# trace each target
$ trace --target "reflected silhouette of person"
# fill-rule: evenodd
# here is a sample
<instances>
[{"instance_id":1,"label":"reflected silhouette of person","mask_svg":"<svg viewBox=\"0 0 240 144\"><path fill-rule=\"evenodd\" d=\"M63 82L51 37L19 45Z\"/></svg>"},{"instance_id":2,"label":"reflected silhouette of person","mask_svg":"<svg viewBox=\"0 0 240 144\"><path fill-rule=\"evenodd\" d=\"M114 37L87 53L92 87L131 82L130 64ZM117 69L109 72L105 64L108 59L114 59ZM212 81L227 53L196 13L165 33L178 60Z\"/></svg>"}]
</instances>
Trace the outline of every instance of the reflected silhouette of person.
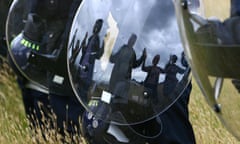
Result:
<instances>
[{"instance_id":1,"label":"reflected silhouette of person","mask_svg":"<svg viewBox=\"0 0 240 144\"><path fill-rule=\"evenodd\" d=\"M188 68L189 66L188 61L186 59L185 53L183 51L181 54L181 63L184 67Z\"/></svg>"},{"instance_id":2,"label":"reflected silhouette of person","mask_svg":"<svg viewBox=\"0 0 240 144\"><path fill-rule=\"evenodd\" d=\"M191 69L185 55L184 50L181 54L181 64L186 68L185 71L185 77L188 76L191 71Z\"/></svg>"},{"instance_id":3,"label":"reflected silhouette of person","mask_svg":"<svg viewBox=\"0 0 240 144\"><path fill-rule=\"evenodd\" d=\"M78 54L80 50L80 40L77 40L76 45L75 43L75 47L74 45L72 49L72 54L69 60L70 66L71 69L73 67L76 60Z\"/></svg>"},{"instance_id":4,"label":"reflected silhouette of person","mask_svg":"<svg viewBox=\"0 0 240 144\"><path fill-rule=\"evenodd\" d=\"M173 92L178 82L178 80L176 76L177 73L183 74L185 71L185 70L176 65L176 63L177 59L178 59L176 55L171 55L170 58L169 63L166 65L164 70L165 70L166 75L163 88L163 93L166 97L167 96Z\"/></svg>"},{"instance_id":5,"label":"reflected silhouette of person","mask_svg":"<svg viewBox=\"0 0 240 144\"><path fill-rule=\"evenodd\" d=\"M99 32L101 31L103 23L103 20L101 19L97 19L95 23L93 29L93 33L88 39L88 41L86 45L82 44L82 55L80 59L79 66L80 64L79 71L79 79L80 89L84 90L81 92L85 94L84 95L83 97L86 97L87 92L91 84L93 75L94 65L95 59L99 59L102 55L104 51L104 42L102 47L100 47L100 43Z\"/></svg>"},{"instance_id":6,"label":"reflected silhouette of person","mask_svg":"<svg viewBox=\"0 0 240 144\"><path fill-rule=\"evenodd\" d=\"M70 62L74 64L76 60L77 56L79 53L81 48L80 45L80 40L77 40L76 44L74 49L72 49L72 56L70 60Z\"/></svg>"},{"instance_id":7,"label":"reflected silhouette of person","mask_svg":"<svg viewBox=\"0 0 240 144\"><path fill-rule=\"evenodd\" d=\"M103 24L103 20L102 19L98 19L95 23L93 29L93 33L88 40L87 46L83 46L82 49L82 56L79 63L80 65L80 75L81 79L85 79L89 81L91 81L92 76L93 72L94 65L95 59L99 59L102 56L103 52L103 48L104 47L100 48L100 42L99 33L101 30Z\"/></svg>"},{"instance_id":8,"label":"reflected silhouette of person","mask_svg":"<svg viewBox=\"0 0 240 144\"><path fill-rule=\"evenodd\" d=\"M142 66L142 71L147 72L147 75L144 81L144 86L146 89L148 93L152 99L154 103L157 103L158 101L158 93L157 89L159 80L160 73L165 73L165 71L160 67L156 65L159 63L160 59L160 55L155 55L153 59L152 60L152 65L150 66L145 66L145 60L146 60L145 58Z\"/></svg>"},{"instance_id":9,"label":"reflected silhouette of person","mask_svg":"<svg viewBox=\"0 0 240 144\"><path fill-rule=\"evenodd\" d=\"M80 44L80 40L77 40L76 44L75 44L75 40L76 34L74 35L72 41L70 45L70 48L72 48L71 50L72 54L69 60L70 62L70 64L74 64L76 61L77 57L79 54L81 49L85 46L86 46L86 41L88 36L88 32L86 32L85 36L81 43L81 46ZM74 47L74 43L75 45Z\"/></svg>"},{"instance_id":10,"label":"reflected silhouette of person","mask_svg":"<svg viewBox=\"0 0 240 144\"><path fill-rule=\"evenodd\" d=\"M86 42L88 34L88 32L86 32L85 36L81 43L81 46L80 44L80 40L77 40L76 45L75 42L76 32L75 35L73 37L72 41L70 45L70 48L72 48L71 50L72 54L70 58L69 57L69 62L71 73L75 80L77 76L77 67L75 65L76 60L79 54L81 49L85 49L82 47L86 47ZM75 43L75 47L74 45Z\"/></svg>"},{"instance_id":11,"label":"reflected silhouette of person","mask_svg":"<svg viewBox=\"0 0 240 144\"><path fill-rule=\"evenodd\" d=\"M145 55L143 50L142 56L138 59L136 58L136 54L133 48L134 45L137 39L137 36L134 34L132 34L128 40L128 43L123 45L118 52L110 57L110 62L114 63L114 66L111 74L109 86L109 91L115 96L114 100L118 100L115 102L123 103L127 103L128 101L128 89L129 91L131 77L132 69L135 68L139 67L142 63L144 59Z\"/></svg>"}]
</instances>

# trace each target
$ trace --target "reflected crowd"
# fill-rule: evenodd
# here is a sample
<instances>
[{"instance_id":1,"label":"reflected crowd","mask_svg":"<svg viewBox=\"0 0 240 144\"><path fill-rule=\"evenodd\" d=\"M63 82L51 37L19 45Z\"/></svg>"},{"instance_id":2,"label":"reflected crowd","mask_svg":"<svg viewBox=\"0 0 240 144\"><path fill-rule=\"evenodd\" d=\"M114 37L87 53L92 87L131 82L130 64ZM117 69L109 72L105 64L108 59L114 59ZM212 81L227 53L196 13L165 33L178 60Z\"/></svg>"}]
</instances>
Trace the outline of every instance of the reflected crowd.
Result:
<instances>
[{"instance_id":1,"label":"reflected crowd","mask_svg":"<svg viewBox=\"0 0 240 144\"><path fill-rule=\"evenodd\" d=\"M96 66L96 61L101 59L104 53L108 53L104 49L105 37L101 42L99 34L104 24L103 19L97 19L92 30L92 34L88 39L88 32L85 32L85 36L81 42L77 37L77 33L78 29L77 28L70 42L69 49L71 55L69 58L70 68L70 72L73 78L73 83L83 103L93 104L92 101L101 99L101 105L105 105L104 109L108 108L107 113L110 113L114 115L115 112L120 112L124 115L137 114L142 108L147 108L146 117L161 109L175 100L179 92L177 89L183 89L183 84L186 80L190 70L189 66L185 58L184 52L182 52L181 59L181 67L177 62L179 57L175 54L171 54L168 61L163 68L159 66L161 54L156 54L152 59L152 64L147 66L146 62L148 58L147 53L148 48L143 48L141 56L138 59L135 51L140 49L135 47L138 36L132 32L126 44L123 44L115 53L111 53L107 62L112 65L112 66L108 82L102 85L101 78L93 78L97 70L102 68ZM145 78L141 81L137 81L132 76L133 69L139 69L146 74ZM102 94L104 90L109 95L107 99L104 99ZM134 106L135 110L131 113L127 110ZM164 75L164 80L160 81L160 75ZM180 78L176 75L179 75L183 78ZM102 113L98 115L107 115Z\"/></svg>"}]
</instances>

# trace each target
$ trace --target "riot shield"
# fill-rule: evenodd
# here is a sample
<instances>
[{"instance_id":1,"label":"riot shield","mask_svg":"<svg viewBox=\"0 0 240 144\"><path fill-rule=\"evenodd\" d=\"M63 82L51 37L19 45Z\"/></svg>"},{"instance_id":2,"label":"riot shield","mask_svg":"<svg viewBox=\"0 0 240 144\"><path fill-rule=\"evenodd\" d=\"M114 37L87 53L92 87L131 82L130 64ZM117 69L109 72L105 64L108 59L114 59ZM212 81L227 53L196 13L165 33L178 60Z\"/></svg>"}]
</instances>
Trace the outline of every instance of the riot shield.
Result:
<instances>
[{"instance_id":1,"label":"riot shield","mask_svg":"<svg viewBox=\"0 0 240 144\"><path fill-rule=\"evenodd\" d=\"M190 81L190 68L186 62L178 30L176 18L173 5L171 1L167 1L151 0L147 2L143 1L133 0L126 1L122 0L115 1L111 0L105 0L99 1L90 0L83 1L75 16L69 37L68 52L67 58L68 62L68 70L71 83L76 96L83 106L97 118L107 122L111 122L121 125L130 125L142 123L152 119L168 109L180 96Z\"/></svg>"},{"instance_id":2,"label":"riot shield","mask_svg":"<svg viewBox=\"0 0 240 144\"><path fill-rule=\"evenodd\" d=\"M183 1L175 0L176 13L178 16L178 22L182 38L189 62L196 80L210 106L216 113L225 126L227 127L229 131L239 139L240 138L239 123L240 118L238 117L239 113L240 105L238 104L240 100L240 81L239 72L240 74L239 64L240 60L239 56L240 52L240 42L239 35L240 20L239 16L240 8L240 1L234 0L219 1L218 5L216 6L213 0L206 1L200 0Z\"/></svg>"}]
</instances>

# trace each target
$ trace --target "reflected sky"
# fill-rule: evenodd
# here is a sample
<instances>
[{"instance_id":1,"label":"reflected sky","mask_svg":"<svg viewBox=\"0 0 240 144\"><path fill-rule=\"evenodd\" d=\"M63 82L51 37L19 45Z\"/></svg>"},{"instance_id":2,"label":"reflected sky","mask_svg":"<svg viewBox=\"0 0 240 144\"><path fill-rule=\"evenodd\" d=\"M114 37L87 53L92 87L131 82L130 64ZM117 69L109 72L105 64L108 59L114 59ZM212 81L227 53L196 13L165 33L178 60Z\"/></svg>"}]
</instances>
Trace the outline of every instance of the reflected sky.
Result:
<instances>
[{"instance_id":1,"label":"reflected sky","mask_svg":"<svg viewBox=\"0 0 240 144\"><path fill-rule=\"evenodd\" d=\"M138 35L137 41L134 47L136 54L138 58L140 57L144 48L146 48L148 55L146 65L150 65L153 57L157 54L161 55L159 66L164 67L168 61L171 54L176 54L179 58L177 63L179 66L183 66L180 63L181 53L183 50L178 31L177 21L176 23L174 8L172 2L173 1L159 0L148 0L148 2L136 0L128 0L127 2L124 0L119 0L115 1L109 0L86 0L81 5L75 18L74 23L72 29L72 35L77 28L78 30L77 39L82 40L86 32L88 32L89 36L92 34L92 28L96 20L97 19L102 18L104 21L103 27L100 34L101 43L109 30L111 26L109 23L109 17L113 17L111 19L117 23L116 27L118 28L117 36L114 41L115 42L112 49L112 53L116 53L123 44L126 44L128 39L133 32ZM133 70L132 74L132 78L142 82L147 74L143 72L138 68ZM160 77L160 82L164 80L164 73ZM81 53L76 61L79 62L80 57ZM96 66L96 70L101 69L102 68ZM114 32L110 32L110 36L112 33L114 36ZM70 34L70 41L72 37Z\"/></svg>"}]
</instances>

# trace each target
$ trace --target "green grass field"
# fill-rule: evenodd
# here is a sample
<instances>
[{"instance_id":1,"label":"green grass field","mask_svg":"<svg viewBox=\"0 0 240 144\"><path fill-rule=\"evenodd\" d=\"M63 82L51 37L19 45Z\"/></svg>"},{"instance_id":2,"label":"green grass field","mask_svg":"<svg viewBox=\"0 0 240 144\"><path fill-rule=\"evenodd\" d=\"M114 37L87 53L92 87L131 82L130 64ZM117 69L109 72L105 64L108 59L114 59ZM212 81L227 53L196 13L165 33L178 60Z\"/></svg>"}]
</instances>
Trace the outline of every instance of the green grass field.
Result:
<instances>
[{"instance_id":1,"label":"green grass field","mask_svg":"<svg viewBox=\"0 0 240 144\"><path fill-rule=\"evenodd\" d=\"M36 143L30 132L28 127L26 117L25 119L23 104L21 98L20 92L18 88L13 74L6 64L2 64L0 72L0 132L0 144L32 144ZM195 81L193 81L193 90L191 95L189 108L190 114L190 119L192 123L195 132L196 138L198 144L236 144L240 143L232 136L228 132L221 124L213 112L207 104L204 99ZM58 141L51 140L49 143L58 143Z\"/></svg>"}]
</instances>

